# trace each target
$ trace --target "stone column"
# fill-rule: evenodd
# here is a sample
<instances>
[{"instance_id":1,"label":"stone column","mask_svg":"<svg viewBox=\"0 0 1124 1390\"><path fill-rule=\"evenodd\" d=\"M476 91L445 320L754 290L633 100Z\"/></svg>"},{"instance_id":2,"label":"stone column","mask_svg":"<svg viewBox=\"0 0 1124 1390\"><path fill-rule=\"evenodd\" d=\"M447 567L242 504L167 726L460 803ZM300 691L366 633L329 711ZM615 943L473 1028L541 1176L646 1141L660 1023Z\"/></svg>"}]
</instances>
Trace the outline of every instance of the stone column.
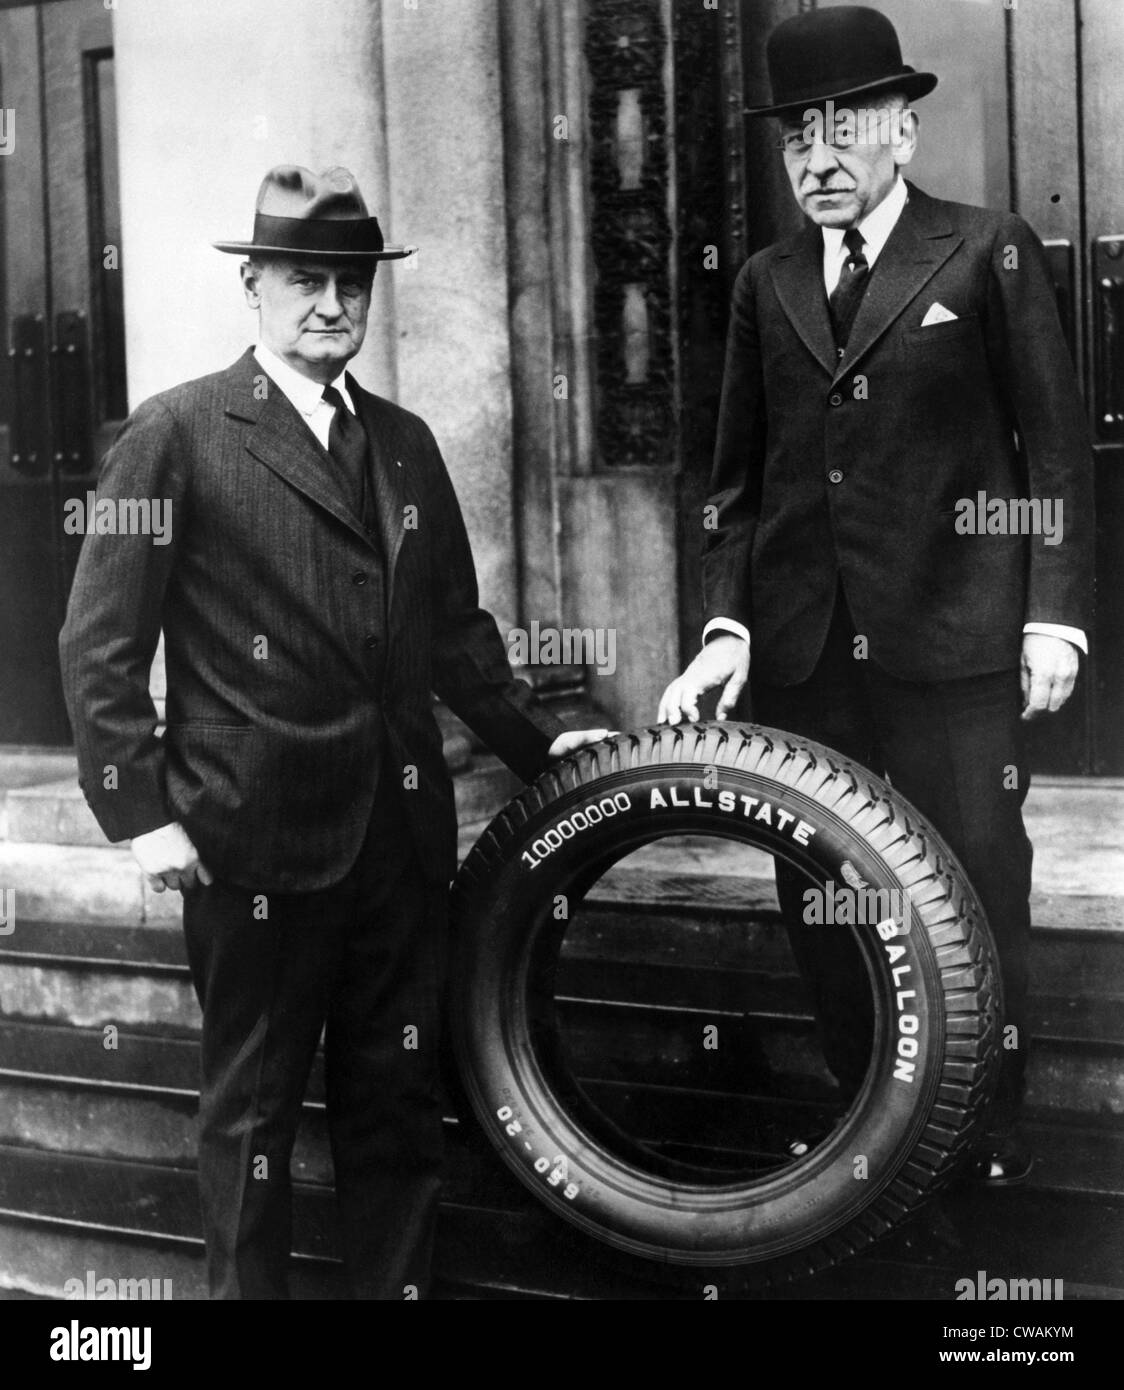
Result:
<instances>
[{"instance_id":1,"label":"stone column","mask_svg":"<svg viewBox=\"0 0 1124 1390\"><path fill-rule=\"evenodd\" d=\"M502 109L497 0L390 0L382 6L385 101L390 150L390 196L400 236L421 246L414 266L396 278L397 365L401 404L421 414L432 427L447 462L466 517L485 604L494 610L503 632L520 617L514 518L510 339Z\"/></svg>"},{"instance_id":2,"label":"stone column","mask_svg":"<svg viewBox=\"0 0 1124 1390\"><path fill-rule=\"evenodd\" d=\"M389 204L388 155L381 80L380 9L365 0L196 0L118 0L113 12L119 110L119 149L123 227L122 241L130 405L174 383L223 367L255 339L256 318L245 305L238 279L238 258L212 249L211 240L250 238L257 188L266 169L282 161L303 164L318 171L339 163L352 169L388 240L404 240ZM376 277L370 329L354 370L363 385L394 397L394 281L399 269L385 264Z\"/></svg>"}]
</instances>

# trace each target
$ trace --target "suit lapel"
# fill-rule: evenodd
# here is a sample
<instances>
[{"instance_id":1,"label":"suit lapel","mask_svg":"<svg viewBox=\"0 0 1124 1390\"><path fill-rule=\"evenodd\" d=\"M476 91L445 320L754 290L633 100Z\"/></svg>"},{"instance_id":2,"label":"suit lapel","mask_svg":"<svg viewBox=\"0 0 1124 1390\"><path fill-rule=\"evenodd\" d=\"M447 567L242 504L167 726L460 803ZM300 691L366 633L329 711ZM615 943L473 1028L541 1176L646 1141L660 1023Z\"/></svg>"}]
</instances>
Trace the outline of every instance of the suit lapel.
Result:
<instances>
[{"instance_id":1,"label":"suit lapel","mask_svg":"<svg viewBox=\"0 0 1124 1390\"><path fill-rule=\"evenodd\" d=\"M408 487L407 470L409 460L401 459L395 433L387 427L383 413L378 407L378 400L360 387L349 374L347 380L348 389L367 434L376 507L385 563L388 613L393 593L394 574L405 531L403 510Z\"/></svg>"},{"instance_id":2,"label":"suit lapel","mask_svg":"<svg viewBox=\"0 0 1124 1390\"><path fill-rule=\"evenodd\" d=\"M779 251L771 273L780 304L804 343L830 375L834 383L853 369L964 240L942 213L939 204L910 183L908 202L877 260L842 358L837 357L823 282L823 241L821 229L810 221L799 235Z\"/></svg>"},{"instance_id":3,"label":"suit lapel","mask_svg":"<svg viewBox=\"0 0 1124 1390\"><path fill-rule=\"evenodd\" d=\"M940 205L909 184L909 198L872 271L869 284L852 327L845 353L833 374L833 383L852 370L964 240L938 210Z\"/></svg>"},{"instance_id":4,"label":"suit lapel","mask_svg":"<svg viewBox=\"0 0 1124 1390\"><path fill-rule=\"evenodd\" d=\"M249 454L338 520L369 546L373 543L339 491L331 459L281 390L271 383L263 399L256 386L264 373L250 349L231 369L227 413L254 425L245 444ZM404 504L408 497L407 460L402 460L395 433L389 428L374 396L359 387L349 372L347 379L348 389L367 434L379 530L385 562L387 607L389 613L395 569L404 536Z\"/></svg>"},{"instance_id":5,"label":"suit lapel","mask_svg":"<svg viewBox=\"0 0 1124 1390\"><path fill-rule=\"evenodd\" d=\"M359 520L351 512L339 488L330 456L321 447L312 432L281 390L271 381L263 396L254 387L265 374L250 351L234 366L226 413L245 420L254 425L246 441L247 452L277 475L349 528L366 543L371 544Z\"/></svg>"},{"instance_id":6,"label":"suit lapel","mask_svg":"<svg viewBox=\"0 0 1124 1390\"><path fill-rule=\"evenodd\" d=\"M831 376L835 374L837 357L823 282L823 240L819 227L809 222L798 236L780 252L772 268L773 283L783 309L806 346Z\"/></svg>"}]
</instances>

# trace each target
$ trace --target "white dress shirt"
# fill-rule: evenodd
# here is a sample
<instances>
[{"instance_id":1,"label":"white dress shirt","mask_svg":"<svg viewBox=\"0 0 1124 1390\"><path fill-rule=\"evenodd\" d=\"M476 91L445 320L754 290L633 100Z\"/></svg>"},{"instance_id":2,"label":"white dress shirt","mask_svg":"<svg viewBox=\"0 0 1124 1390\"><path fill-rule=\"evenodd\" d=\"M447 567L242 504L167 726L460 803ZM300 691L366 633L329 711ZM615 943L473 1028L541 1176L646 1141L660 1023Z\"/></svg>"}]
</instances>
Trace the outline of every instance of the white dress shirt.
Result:
<instances>
[{"instance_id":1,"label":"white dress shirt","mask_svg":"<svg viewBox=\"0 0 1124 1390\"><path fill-rule=\"evenodd\" d=\"M891 189L879 204L856 225L864 241L863 252L872 271L908 200L907 186L900 173ZM838 284L848 253L843 241L845 228L823 227L823 274L826 293L829 297ZM1023 628L1024 634L1035 633L1063 638L1088 654L1088 644L1084 630L1063 625L1028 621ZM732 633L750 642L750 634L743 624L731 619L716 618L709 621L704 628L702 638L704 644L713 633L720 631Z\"/></svg>"},{"instance_id":2,"label":"white dress shirt","mask_svg":"<svg viewBox=\"0 0 1124 1390\"><path fill-rule=\"evenodd\" d=\"M327 450L330 428L336 411L323 397L325 386L301 374L260 342L254 349L254 356L267 375L289 400L305 421L323 447ZM345 384L345 370L331 384L340 394L349 412L355 416L357 410Z\"/></svg>"},{"instance_id":3,"label":"white dress shirt","mask_svg":"<svg viewBox=\"0 0 1124 1390\"><path fill-rule=\"evenodd\" d=\"M872 271L908 200L908 189L900 173L893 186L883 199L857 226L864 242L863 253ZM835 290L846 262L848 253L843 240L846 228L822 227L824 245L823 268L825 287L828 297Z\"/></svg>"}]
</instances>

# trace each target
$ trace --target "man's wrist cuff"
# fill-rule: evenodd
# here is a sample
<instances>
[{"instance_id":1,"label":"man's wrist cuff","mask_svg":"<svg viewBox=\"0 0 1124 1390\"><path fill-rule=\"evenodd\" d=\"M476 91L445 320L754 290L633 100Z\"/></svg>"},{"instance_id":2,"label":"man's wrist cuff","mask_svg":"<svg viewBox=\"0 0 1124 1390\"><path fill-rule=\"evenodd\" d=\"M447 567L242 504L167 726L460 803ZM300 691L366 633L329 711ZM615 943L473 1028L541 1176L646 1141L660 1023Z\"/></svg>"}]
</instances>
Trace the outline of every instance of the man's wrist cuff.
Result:
<instances>
[{"instance_id":1,"label":"man's wrist cuff","mask_svg":"<svg viewBox=\"0 0 1124 1390\"><path fill-rule=\"evenodd\" d=\"M721 634L738 636L748 644L750 643L750 634L747 628L736 620L719 617L710 620L704 627L702 635L702 642L704 646L711 636Z\"/></svg>"},{"instance_id":2,"label":"man's wrist cuff","mask_svg":"<svg viewBox=\"0 0 1124 1390\"><path fill-rule=\"evenodd\" d=\"M1077 647L1083 654L1088 655L1088 640L1084 629L1064 625L1041 622L1026 622L1023 629L1024 634L1038 634L1062 638Z\"/></svg>"}]
</instances>

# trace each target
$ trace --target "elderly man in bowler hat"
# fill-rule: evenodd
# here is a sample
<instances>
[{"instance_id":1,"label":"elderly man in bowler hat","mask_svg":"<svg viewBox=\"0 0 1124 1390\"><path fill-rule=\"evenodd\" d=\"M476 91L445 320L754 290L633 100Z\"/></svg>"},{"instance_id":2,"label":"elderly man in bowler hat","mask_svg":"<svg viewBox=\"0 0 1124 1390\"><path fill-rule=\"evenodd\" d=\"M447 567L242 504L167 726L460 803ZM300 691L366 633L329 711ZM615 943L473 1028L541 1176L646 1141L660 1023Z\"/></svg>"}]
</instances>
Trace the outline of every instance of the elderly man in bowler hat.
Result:
<instances>
[{"instance_id":1,"label":"elderly man in bowler hat","mask_svg":"<svg viewBox=\"0 0 1124 1390\"><path fill-rule=\"evenodd\" d=\"M960 858L981 899L996 941L1005 996L1002 1068L990 1126L971 1162L973 1176L989 1185L1025 1180L1033 1161L1017 1126L1029 1041L1026 1009L1031 851L1020 814L1029 780L1021 740L1023 721L1060 709L1073 690L1091 607L1091 444L1041 245L1019 216L931 198L901 175L917 148L918 120L909 105L935 88L938 78L905 65L892 23L871 7L843 6L801 14L778 25L766 44L773 101L748 114L779 117L779 150L806 224L797 235L755 254L739 273L734 292L712 485L718 528L705 534L703 648L661 699L660 720L696 719L701 692L719 687L718 716L729 713L748 679L754 719L824 742L880 773L930 818ZM812 989L826 1058L846 1095L862 1086L872 1039L869 983L850 932L802 924L801 875L778 862L777 887L795 956ZM1060 536L963 533L957 503L982 491L991 499L1048 498L1065 522Z\"/></svg>"},{"instance_id":2,"label":"elderly man in bowler hat","mask_svg":"<svg viewBox=\"0 0 1124 1390\"><path fill-rule=\"evenodd\" d=\"M214 243L239 256L246 301L259 314L259 342L228 368L154 396L131 414L104 463L100 495L170 499L173 542L154 547L147 536L87 536L60 645L84 793L109 839L127 840L155 890L181 889L188 960L202 1009L199 1175L210 1287L213 1298L286 1298L291 1239L290 1159L316 1046L324 1029L325 1089L345 1266L354 1296L379 1300L426 1296L440 1175L442 1116L437 1096L439 1013L446 949L447 888L456 866L455 807L430 691L435 690L519 775L531 780L555 757L605 732L567 733L512 674L494 620L479 605L473 561L457 500L433 435L420 418L362 388L344 368L362 346L376 265L411 253L387 244L349 171L280 166L268 172L259 193L252 240ZM147 676L162 628L167 660L167 729L160 739Z\"/></svg>"}]
</instances>

